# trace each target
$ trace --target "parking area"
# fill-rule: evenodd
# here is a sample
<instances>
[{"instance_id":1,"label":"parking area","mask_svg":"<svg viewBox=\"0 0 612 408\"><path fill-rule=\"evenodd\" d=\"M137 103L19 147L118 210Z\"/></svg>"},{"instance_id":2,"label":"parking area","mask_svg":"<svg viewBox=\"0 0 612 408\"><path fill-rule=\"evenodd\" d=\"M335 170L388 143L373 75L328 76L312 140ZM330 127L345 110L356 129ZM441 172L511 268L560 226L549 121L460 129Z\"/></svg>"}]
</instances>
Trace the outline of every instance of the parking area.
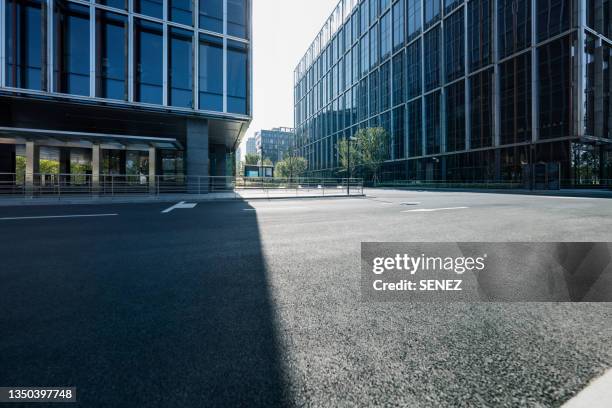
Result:
<instances>
[{"instance_id":1,"label":"parking area","mask_svg":"<svg viewBox=\"0 0 612 408\"><path fill-rule=\"evenodd\" d=\"M75 385L81 406L269 406L277 404L305 406L525 406L558 407L612 365L612 304L557 304L377 303L360 299L360 243L364 241L535 241L612 241L612 199L483 193L366 190L367 197L170 203L11 207L0 208L1 252L0 323L0 385Z\"/></svg>"}]
</instances>

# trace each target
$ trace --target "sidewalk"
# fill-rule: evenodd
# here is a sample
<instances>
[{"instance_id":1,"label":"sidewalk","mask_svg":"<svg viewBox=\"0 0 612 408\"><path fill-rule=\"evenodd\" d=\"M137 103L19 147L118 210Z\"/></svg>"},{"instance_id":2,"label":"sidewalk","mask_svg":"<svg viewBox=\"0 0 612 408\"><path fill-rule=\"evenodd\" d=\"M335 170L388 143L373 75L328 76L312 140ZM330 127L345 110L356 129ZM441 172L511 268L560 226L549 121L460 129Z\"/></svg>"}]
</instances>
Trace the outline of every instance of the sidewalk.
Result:
<instances>
[{"instance_id":1,"label":"sidewalk","mask_svg":"<svg viewBox=\"0 0 612 408\"><path fill-rule=\"evenodd\" d=\"M241 190L233 192L222 192L202 194L172 194L150 195L145 194L135 195L126 194L110 196L73 195L51 196L40 196L32 198L27 198L23 196L0 196L0 207L32 205L62 205L85 204L117 204L167 202L187 201L194 202L219 201L250 200L285 199L298 198L318 198L347 197L346 189L326 188L316 189L275 189L263 190L259 189L247 190ZM351 190L350 197L362 197L363 195L360 189Z\"/></svg>"},{"instance_id":2,"label":"sidewalk","mask_svg":"<svg viewBox=\"0 0 612 408\"><path fill-rule=\"evenodd\" d=\"M572 189L550 190L509 189L498 189L490 188L486 189L466 188L437 188L413 186L405 186L403 187L364 187L364 191L389 190L419 191L436 192L466 192L477 193L500 194L532 195L545 196L577 197L600 198L612 198L612 190L600 189Z\"/></svg>"}]
</instances>

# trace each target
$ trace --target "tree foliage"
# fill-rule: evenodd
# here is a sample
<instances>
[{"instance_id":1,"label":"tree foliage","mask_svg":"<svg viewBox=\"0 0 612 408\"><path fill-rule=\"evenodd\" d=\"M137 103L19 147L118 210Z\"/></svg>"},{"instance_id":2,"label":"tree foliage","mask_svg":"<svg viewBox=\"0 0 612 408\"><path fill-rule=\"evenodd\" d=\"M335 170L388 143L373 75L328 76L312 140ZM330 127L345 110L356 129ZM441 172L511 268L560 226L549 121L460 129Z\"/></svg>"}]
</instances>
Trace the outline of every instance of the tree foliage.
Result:
<instances>
[{"instance_id":1,"label":"tree foliage","mask_svg":"<svg viewBox=\"0 0 612 408\"><path fill-rule=\"evenodd\" d=\"M296 177L300 177L307 169L307 160L304 158L299 156L289 155L283 160L277 163L275 169L275 176L278 177L292 179Z\"/></svg>"},{"instance_id":2,"label":"tree foliage","mask_svg":"<svg viewBox=\"0 0 612 408\"><path fill-rule=\"evenodd\" d=\"M260 157L258 154L250 153L245 155L245 164L248 165L257 165L259 162Z\"/></svg>"},{"instance_id":3,"label":"tree foliage","mask_svg":"<svg viewBox=\"0 0 612 408\"><path fill-rule=\"evenodd\" d=\"M375 182L378 180L378 172L382 164L388 157L389 134L384 128L377 127L371 128L360 129L350 141L346 139L341 140L338 145L340 162L343 169L349 169L350 175L354 174L355 168L360 167L370 174Z\"/></svg>"}]
</instances>

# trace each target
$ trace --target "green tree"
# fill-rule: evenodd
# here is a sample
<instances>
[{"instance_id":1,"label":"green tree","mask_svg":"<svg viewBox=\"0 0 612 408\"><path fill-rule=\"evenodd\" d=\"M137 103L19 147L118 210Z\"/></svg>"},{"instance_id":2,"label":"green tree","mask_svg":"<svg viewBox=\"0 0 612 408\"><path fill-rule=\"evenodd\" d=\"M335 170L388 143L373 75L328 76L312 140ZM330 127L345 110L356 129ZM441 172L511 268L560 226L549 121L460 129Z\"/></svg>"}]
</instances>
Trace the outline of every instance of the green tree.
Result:
<instances>
[{"instance_id":1,"label":"green tree","mask_svg":"<svg viewBox=\"0 0 612 408\"><path fill-rule=\"evenodd\" d=\"M338 144L338 151L340 164L342 171L347 172L347 177L351 177L354 173L355 168L361 163L360 153L357 148L357 144L355 140L342 139Z\"/></svg>"},{"instance_id":2,"label":"green tree","mask_svg":"<svg viewBox=\"0 0 612 408\"><path fill-rule=\"evenodd\" d=\"M272 166L273 164L271 160L272 159L266 158L264 158L263 163L264 166Z\"/></svg>"},{"instance_id":3,"label":"green tree","mask_svg":"<svg viewBox=\"0 0 612 408\"><path fill-rule=\"evenodd\" d=\"M248 165L257 165L259 162L260 158L258 154L257 154L250 153L245 155L245 164Z\"/></svg>"},{"instance_id":4,"label":"green tree","mask_svg":"<svg viewBox=\"0 0 612 408\"><path fill-rule=\"evenodd\" d=\"M275 169L275 176L283 178L287 178L291 181L294 177L300 177L307 169L307 161L305 158L291 154L283 160L277 163Z\"/></svg>"},{"instance_id":5,"label":"green tree","mask_svg":"<svg viewBox=\"0 0 612 408\"><path fill-rule=\"evenodd\" d=\"M384 162L389 156L388 152L389 138L388 132L382 127L370 128L360 129L355 136L357 148L359 155L360 163L371 175L375 185L378 181L378 173L380 168Z\"/></svg>"}]
</instances>

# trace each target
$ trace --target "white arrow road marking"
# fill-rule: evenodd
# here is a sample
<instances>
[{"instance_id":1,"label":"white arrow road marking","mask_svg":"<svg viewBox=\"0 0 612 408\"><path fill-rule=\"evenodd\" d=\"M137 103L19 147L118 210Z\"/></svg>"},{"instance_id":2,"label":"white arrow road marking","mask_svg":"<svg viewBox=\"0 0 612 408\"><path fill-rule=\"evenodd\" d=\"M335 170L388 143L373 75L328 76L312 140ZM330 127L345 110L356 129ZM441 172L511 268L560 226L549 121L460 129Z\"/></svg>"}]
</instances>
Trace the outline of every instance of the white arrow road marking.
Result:
<instances>
[{"instance_id":1,"label":"white arrow road marking","mask_svg":"<svg viewBox=\"0 0 612 408\"><path fill-rule=\"evenodd\" d=\"M164 210L160 213L168 213L176 209L192 209L197 206L197 203L186 203L183 201L176 204L175 205Z\"/></svg>"},{"instance_id":2,"label":"white arrow road marking","mask_svg":"<svg viewBox=\"0 0 612 408\"><path fill-rule=\"evenodd\" d=\"M50 216L39 216L17 217L6 217L0 218L0 221L15 220L22 220L45 219L53 219L72 218L76 218L99 217L103 217L116 216L119 214L83 214L79 215L72 215Z\"/></svg>"},{"instance_id":3,"label":"white arrow road marking","mask_svg":"<svg viewBox=\"0 0 612 408\"><path fill-rule=\"evenodd\" d=\"M447 208L442 208L424 209L420 209L406 210L400 212L430 212L441 211L452 210L467 209L470 207L451 207Z\"/></svg>"}]
</instances>

